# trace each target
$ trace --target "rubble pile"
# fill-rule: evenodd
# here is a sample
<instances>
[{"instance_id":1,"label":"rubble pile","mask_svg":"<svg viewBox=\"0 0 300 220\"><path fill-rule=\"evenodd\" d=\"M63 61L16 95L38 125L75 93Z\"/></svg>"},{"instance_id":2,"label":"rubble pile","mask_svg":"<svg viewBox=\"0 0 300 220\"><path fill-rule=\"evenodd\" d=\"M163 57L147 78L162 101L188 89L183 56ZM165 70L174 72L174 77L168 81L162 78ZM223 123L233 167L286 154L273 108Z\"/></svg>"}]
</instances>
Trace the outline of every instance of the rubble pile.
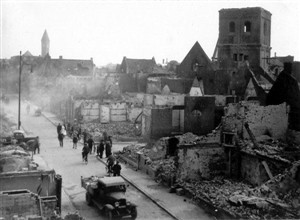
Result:
<instances>
[{"instance_id":1,"label":"rubble pile","mask_svg":"<svg viewBox=\"0 0 300 220\"><path fill-rule=\"evenodd\" d=\"M122 152L120 152L123 156L127 156L125 157L135 160L133 161L138 161L138 154L143 154L145 155L150 150L145 148L145 145L136 144L132 144L130 145L129 145L125 147L124 147Z\"/></svg>"},{"instance_id":2,"label":"rubble pile","mask_svg":"<svg viewBox=\"0 0 300 220\"><path fill-rule=\"evenodd\" d=\"M105 124L97 123L86 123L82 125L82 130L86 129L88 133L94 136L99 136L99 133L107 132L108 135L113 137L117 139L123 137L136 137L136 128L132 122L116 122L114 123Z\"/></svg>"},{"instance_id":3,"label":"rubble pile","mask_svg":"<svg viewBox=\"0 0 300 220\"><path fill-rule=\"evenodd\" d=\"M275 159L283 162L290 163L292 162L290 161L295 161L296 159L295 155L286 151L287 147L287 144L282 141L278 140L273 140L271 137L264 135L257 138L256 138L258 142L258 146L254 146L253 142L249 140L245 140L242 142L240 142L241 147L241 151L249 154L262 156Z\"/></svg>"},{"instance_id":4,"label":"rubble pile","mask_svg":"<svg viewBox=\"0 0 300 220\"><path fill-rule=\"evenodd\" d=\"M294 164L292 169L276 176L259 187L253 188L245 183L229 180L222 177L218 177L209 181L204 180L200 181L189 181L191 182L178 181L178 184L185 189L188 193L192 195L194 200L205 200L213 204L213 205L241 218L252 219L294 219L300 217L300 182L298 176L300 172L300 163L299 161ZM294 179L298 178L298 182Z\"/></svg>"},{"instance_id":5,"label":"rubble pile","mask_svg":"<svg viewBox=\"0 0 300 220\"><path fill-rule=\"evenodd\" d=\"M159 182L169 183L170 181L175 180L176 174L177 176L177 169L174 157L170 157L170 158L162 160L157 161L153 161L150 165L150 167L154 170L156 170L156 176L155 180Z\"/></svg>"},{"instance_id":6,"label":"rubble pile","mask_svg":"<svg viewBox=\"0 0 300 220\"><path fill-rule=\"evenodd\" d=\"M179 142L179 145L194 144L202 143L205 142L205 143L212 142L218 142L220 139L220 131L218 130L213 130L212 133L206 134L208 135L203 135L199 136L189 132L182 135L179 135L175 137L178 138Z\"/></svg>"},{"instance_id":7,"label":"rubble pile","mask_svg":"<svg viewBox=\"0 0 300 220\"><path fill-rule=\"evenodd\" d=\"M30 154L25 151L24 150L24 149L18 146L7 145L9 146L4 146L0 148L0 173L3 172L7 172L20 171L24 168L28 168L31 160L30 155Z\"/></svg>"}]
</instances>

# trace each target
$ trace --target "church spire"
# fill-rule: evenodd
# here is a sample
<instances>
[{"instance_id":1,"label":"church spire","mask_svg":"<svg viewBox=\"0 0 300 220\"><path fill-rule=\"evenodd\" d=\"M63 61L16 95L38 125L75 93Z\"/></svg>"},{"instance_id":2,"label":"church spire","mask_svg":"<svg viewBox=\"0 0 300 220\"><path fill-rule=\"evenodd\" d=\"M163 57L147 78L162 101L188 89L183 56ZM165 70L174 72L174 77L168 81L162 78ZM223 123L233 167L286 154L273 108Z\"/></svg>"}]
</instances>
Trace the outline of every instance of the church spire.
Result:
<instances>
[{"instance_id":1,"label":"church spire","mask_svg":"<svg viewBox=\"0 0 300 220\"><path fill-rule=\"evenodd\" d=\"M44 57L48 54L49 54L50 41L48 35L47 30L45 30L41 40L41 56Z\"/></svg>"}]
</instances>

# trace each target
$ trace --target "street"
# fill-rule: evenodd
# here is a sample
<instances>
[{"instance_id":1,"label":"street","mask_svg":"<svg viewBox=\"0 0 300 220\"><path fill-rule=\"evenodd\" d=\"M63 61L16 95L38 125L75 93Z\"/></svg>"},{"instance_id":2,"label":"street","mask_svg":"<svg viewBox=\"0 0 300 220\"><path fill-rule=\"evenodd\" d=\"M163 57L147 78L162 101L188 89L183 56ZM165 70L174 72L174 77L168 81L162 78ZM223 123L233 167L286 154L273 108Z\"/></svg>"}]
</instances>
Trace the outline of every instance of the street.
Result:
<instances>
[{"instance_id":1,"label":"street","mask_svg":"<svg viewBox=\"0 0 300 220\"><path fill-rule=\"evenodd\" d=\"M32 108L30 113L27 116L25 109L26 105L22 102L21 115L21 127L26 131L27 135L40 136L40 155L34 155L34 160L40 163L40 166L46 166L56 171L56 173L62 175L63 182L62 187L62 216L64 216L68 213L74 212L78 210L80 214L88 220L92 220L102 218L101 213L94 207L87 206L85 199L85 191L80 184L80 177L83 176L85 177L93 175L105 175L105 167L101 162L96 159L95 154L89 155L87 165L82 162L81 154L82 144L79 143L77 149L72 149L73 144L70 138L66 137L64 140L64 147L59 147L56 128L49 120L42 116L34 116ZM127 199L132 202L138 205L138 215L137 219L172 219L169 215L133 187L133 186L129 186L127 190ZM11 100L11 103L5 107L6 111L17 119L17 100ZM114 145L114 149L121 146Z\"/></svg>"}]
</instances>

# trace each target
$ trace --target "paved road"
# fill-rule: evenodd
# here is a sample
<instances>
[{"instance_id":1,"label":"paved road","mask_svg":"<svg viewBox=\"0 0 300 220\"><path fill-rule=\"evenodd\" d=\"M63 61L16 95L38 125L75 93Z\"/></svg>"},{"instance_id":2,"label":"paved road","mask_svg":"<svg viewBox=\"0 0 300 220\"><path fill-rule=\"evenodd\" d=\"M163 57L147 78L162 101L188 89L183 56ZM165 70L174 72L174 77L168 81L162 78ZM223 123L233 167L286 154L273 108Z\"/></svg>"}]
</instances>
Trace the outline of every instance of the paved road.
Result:
<instances>
[{"instance_id":1,"label":"paved road","mask_svg":"<svg viewBox=\"0 0 300 220\"><path fill-rule=\"evenodd\" d=\"M78 210L80 214L88 220L92 220L102 218L99 213L95 208L87 206L85 202L85 190L80 185L80 176L105 175L105 166L99 162L94 155L89 155L89 162L86 166L82 161L81 156L82 147L79 143L78 149L72 149L72 144L71 139L67 138L64 139L64 148L60 147L57 138L56 127L45 118L34 116L32 111L28 116L25 111L26 104L23 103L21 114L21 120L23 129L27 131L31 135L35 135L40 137L41 147L40 155L35 156L35 159L45 164L40 166L47 166L55 170L57 173L62 175L63 181L63 191L64 193L62 202L63 216L67 213ZM172 219L164 211L159 208L151 201L142 194L132 187L129 187L127 191L128 199L138 205L138 219ZM17 100L12 100L10 105L5 109L17 119Z\"/></svg>"}]
</instances>

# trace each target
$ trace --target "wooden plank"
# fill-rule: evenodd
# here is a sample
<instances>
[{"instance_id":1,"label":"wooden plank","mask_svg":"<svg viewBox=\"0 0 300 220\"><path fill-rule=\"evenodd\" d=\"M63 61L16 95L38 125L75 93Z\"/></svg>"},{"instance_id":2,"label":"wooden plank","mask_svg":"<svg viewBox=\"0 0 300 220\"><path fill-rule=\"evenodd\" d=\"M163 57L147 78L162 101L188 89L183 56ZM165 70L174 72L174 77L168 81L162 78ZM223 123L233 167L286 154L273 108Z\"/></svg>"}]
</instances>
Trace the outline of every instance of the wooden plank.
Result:
<instances>
[{"instance_id":1,"label":"wooden plank","mask_svg":"<svg viewBox=\"0 0 300 220\"><path fill-rule=\"evenodd\" d=\"M262 163L270 179L274 178L273 177L273 176L266 162L264 161L260 162Z\"/></svg>"}]
</instances>

